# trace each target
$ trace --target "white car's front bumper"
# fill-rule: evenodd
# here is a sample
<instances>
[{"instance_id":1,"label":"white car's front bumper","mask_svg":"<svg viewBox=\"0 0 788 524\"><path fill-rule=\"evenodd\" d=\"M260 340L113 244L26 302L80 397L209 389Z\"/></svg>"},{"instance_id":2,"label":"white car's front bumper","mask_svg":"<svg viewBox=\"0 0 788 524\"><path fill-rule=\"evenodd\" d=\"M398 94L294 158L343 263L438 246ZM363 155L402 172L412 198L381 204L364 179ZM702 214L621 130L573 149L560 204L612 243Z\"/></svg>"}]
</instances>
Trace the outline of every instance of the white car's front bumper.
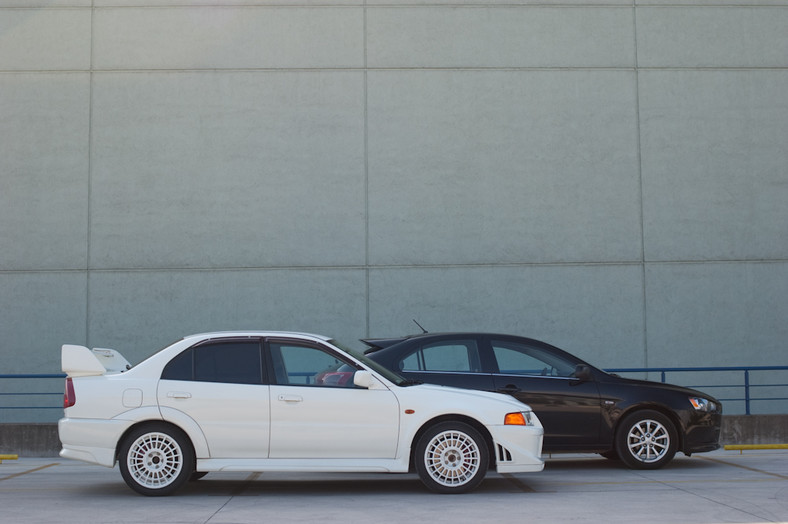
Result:
<instances>
[{"instance_id":1,"label":"white car's front bumper","mask_svg":"<svg viewBox=\"0 0 788 524\"><path fill-rule=\"evenodd\" d=\"M538 472L544 468L544 462L541 457L544 429L537 421L536 425L528 426L507 425L490 427L494 442L494 449L490 452L495 453L497 470L500 473Z\"/></svg>"}]
</instances>

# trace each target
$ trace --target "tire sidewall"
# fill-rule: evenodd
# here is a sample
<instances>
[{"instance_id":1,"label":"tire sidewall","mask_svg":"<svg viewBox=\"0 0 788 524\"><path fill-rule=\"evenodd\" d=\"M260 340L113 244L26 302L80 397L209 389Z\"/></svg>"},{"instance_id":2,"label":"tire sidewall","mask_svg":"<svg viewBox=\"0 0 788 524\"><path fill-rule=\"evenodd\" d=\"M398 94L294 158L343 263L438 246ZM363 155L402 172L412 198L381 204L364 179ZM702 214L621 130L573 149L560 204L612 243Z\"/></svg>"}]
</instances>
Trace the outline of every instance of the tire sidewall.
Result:
<instances>
[{"instance_id":1,"label":"tire sidewall","mask_svg":"<svg viewBox=\"0 0 788 524\"><path fill-rule=\"evenodd\" d=\"M453 494L464 493L475 489L484 478L489 467L489 449L486 441L479 431L466 423L449 421L436 424L429 428L420 436L415 447L414 459L417 473L427 488L436 493ZM448 486L438 482L431 475L425 460L425 453L431 441L438 435L447 431L459 431L474 441L479 452L479 458L478 467L472 478L464 484L457 486Z\"/></svg>"},{"instance_id":2,"label":"tire sidewall","mask_svg":"<svg viewBox=\"0 0 788 524\"><path fill-rule=\"evenodd\" d=\"M124 438L119 448L118 459L120 471L123 479L130 488L138 493L148 496L165 496L171 494L188 481L194 470L195 462L193 448L188 437L182 430L168 424L159 423L141 425L129 432ZM151 488L137 482L128 466L128 458L131 447L140 437L152 433L159 433L167 435L175 441L180 448L182 462L181 469L176 478L168 484L160 488Z\"/></svg>"},{"instance_id":3,"label":"tire sidewall","mask_svg":"<svg viewBox=\"0 0 788 524\"><path fill-rule=\"evenodd\" d=\"M622 421L616 434L615 450L620 460L628 467L634 469L658 469L662 467L672 460L677 450L678 444L678 436L676 428L673 422L665 415L657 411L651 410L642 410L627 415ZM639 423L646 420L652 420L657 422L663 426L667 431L669 439L669 444L667 452L658 460L654 462L644 462L635 457L630 450L627 441L628 435L633 427Z\"/></svg>"}]
</instances>

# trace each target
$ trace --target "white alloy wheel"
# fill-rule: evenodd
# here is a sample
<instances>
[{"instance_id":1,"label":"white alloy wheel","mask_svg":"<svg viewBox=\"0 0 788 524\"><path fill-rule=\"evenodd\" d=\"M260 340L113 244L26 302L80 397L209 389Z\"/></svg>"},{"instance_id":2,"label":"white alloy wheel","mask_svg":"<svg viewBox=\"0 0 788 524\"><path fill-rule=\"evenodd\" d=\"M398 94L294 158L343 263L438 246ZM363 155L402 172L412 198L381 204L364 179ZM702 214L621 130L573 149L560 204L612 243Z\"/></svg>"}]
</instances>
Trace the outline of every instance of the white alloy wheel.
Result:
<instances>
[{"instance_id":1,"label":"white alloy wheel","mask_svg":"<svg viewBox=\"0 0 788 524\"><path fill-rule=\"evenodd\" d=\"M677 436L673 425L667 417L658 412L650 411L637 412L627 416L620 426L616 449L621 460L631 468L642 469L657 469L671 460L675 454L677 447Z\"/></svg>"},{"instance_id":2,"label":"white alloy wheel","mask_svg":"<svg viewBox=\"0 0 788 524\"><path fill-rule=\"evenodd\" d=\"M178 429L157 425L152 427L142 428L128 435L121 448L120 465L122 475L127 484L137 492L147 495L166 495L178 488L191 476L193 468L193 454L188 440Z\"/></svg>"},{"instance_id":3,"label":"white alloy wheel","mask_svg":"<svg viewBox=\"0 0 788 524\"><path fill-rule=\"evenodd\" d=\"M164 433L148 433L138 438L132 445L127 457L127 463L129 470L135 481L146 487L154 489L165 487L173 482L178 476L183 467L183 453L176 440Z\"/></svg>"},{"instance_id":4,"label":"white alloy wheel","mask_svg":"<svg viewBox=\"0 0 788 524\"><path fill-rule=\"evenodd\" d=\"M485 441L474 428L462 423L445 423L437 425L423 435L417 447L417 469L422 480L431 490L443 493L458 493L471 490L479 484L485 475L488 467L489 455Z\"/></svg>"}]
</instances>

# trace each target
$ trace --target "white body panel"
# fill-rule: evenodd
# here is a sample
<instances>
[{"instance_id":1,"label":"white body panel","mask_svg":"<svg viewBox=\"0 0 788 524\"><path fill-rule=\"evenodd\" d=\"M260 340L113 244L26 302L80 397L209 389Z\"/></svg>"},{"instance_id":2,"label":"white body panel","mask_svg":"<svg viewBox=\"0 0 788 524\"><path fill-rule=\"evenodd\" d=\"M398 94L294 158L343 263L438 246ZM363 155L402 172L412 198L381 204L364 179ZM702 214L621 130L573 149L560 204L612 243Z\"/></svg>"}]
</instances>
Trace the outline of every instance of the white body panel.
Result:
<instances>
[{"instance_id":1,"label":"white body panel","mask_svg":"<svg viewBox=\"0 0 788 524\"><path fill-rule=\"evenodd\" d=\"M209 456L227 458L267 458L269 451L270 413L270 386L264 385L232 384L162 380L159 383L158 400L160 406L169 408L182 414L195 422L200 429L207 443Z\"/></svg>"},{"instance_id":2,"label":"white body panel","mask_svg":"<svg viewBox=\"0 0 788 524\"><path fill-rule=\"evenodd\" d=\"M271 458L379 459L394 459L397 450L399 422L399 405L396 396L389 390L271 386L271 418L277 423L271 427ZM344 406L341 410L336 406Z\"/></svg>"},{"instance_id":3,"label":"white body panel","mask_svg":"<svg viewBox=\"0 0 788 524\"><path fill-rule=\"evenodd\" d=\"M202 341L229 336L257 338L287 337L335 349L324 336L274 332L247 332L194 335L175 343L126 372L98 375L84 350L63 350L64 368L72 369L76 403L59 422L62 456L112 467L116 460L116 450L126 431L143 421L164 421L184 430L195 450L197 471L353 471L408 472L412 447L418 431L438 417L472 421L488 431L494 444L489 454L495 457L498 471L510 473L540 471L544 464L540 457L543 429L534 415L530 426L504 426L505 413L531 411L527 406L506 395L426 385L399 387L356 359L356 365L368 371L358 375L370 389L282 385L259 385L171 380L160 380L163 367L176 355ZM355 360L353 356L342 353L346 359Z\"/></svg>"}]
</instances>

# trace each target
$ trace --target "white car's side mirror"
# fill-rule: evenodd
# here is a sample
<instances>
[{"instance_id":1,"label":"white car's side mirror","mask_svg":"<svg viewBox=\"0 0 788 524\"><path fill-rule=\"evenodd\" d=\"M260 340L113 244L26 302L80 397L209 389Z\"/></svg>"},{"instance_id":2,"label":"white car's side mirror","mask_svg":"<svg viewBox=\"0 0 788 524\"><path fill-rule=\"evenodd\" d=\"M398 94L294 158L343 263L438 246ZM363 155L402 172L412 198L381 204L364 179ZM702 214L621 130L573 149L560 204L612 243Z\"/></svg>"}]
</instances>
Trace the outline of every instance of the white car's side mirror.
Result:
<instances>
[{"instance_id":1,"label":"white car's side mirror","mask_svg":"<svg viewBox=\"0 0 788 524\"><path fill-rule=\"evenodd\" d=\"M353 380L355 385L366 389L370 389L375 387L378 383L377 379L368 371L364 370L359 370L355 372Z\"/></svg>"}]
</instances>

